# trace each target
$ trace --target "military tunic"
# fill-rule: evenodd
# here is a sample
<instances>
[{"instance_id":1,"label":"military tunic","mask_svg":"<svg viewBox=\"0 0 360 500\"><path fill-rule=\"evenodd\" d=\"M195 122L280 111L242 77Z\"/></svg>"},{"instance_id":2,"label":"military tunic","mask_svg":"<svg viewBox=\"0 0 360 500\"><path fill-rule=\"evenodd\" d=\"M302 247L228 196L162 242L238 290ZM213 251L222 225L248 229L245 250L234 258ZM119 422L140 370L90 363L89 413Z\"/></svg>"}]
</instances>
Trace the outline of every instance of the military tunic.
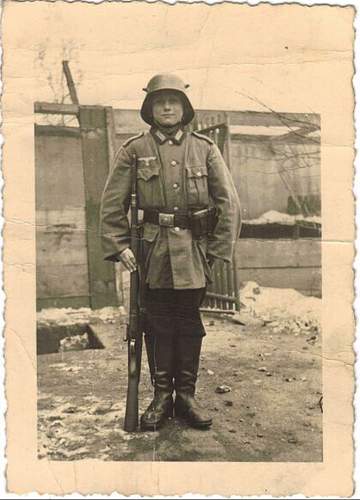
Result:
<instances>
[{"instance_id":1,"label":"military tunic","mask_svg":"<svg viewBox=\"0 0 360 500\"><path fill-rule=\"evenodd\" d=\"M190 229L160 226L146 222L144 226L144 239L146 246L146 281L150 289L172 288L178 290L203 288L210 279L211 271L207 260L209 256L227 261L231 260L240 229L240 209L238 197L230 174L217 147L210 139L195 132L189 133L181 129L171 138L153 127L150 131L131 139L121 147L115 158L115 162L104 189L101 207L101 232L105 259L116 261L120 253L130 245L130 234L127 214L129 206L131 185L131 168L137 161L138 200L140 209L156 209L163 212L190 212L214 205L218 213L218 222L211 237L193 238Z\"/></svg>"}]
</instances>

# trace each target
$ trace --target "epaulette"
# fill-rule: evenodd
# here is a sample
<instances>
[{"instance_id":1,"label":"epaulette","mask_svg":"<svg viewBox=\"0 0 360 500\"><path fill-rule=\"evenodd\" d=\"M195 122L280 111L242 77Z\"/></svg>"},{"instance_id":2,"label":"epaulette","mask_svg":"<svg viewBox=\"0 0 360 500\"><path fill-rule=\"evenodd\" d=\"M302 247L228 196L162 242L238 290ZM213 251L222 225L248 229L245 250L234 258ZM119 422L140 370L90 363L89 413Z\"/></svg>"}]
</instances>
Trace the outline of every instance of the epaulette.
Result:
<instances>
[{"instance_id":1,"label":"epaulette","mask_svg":"<svg viewBox=\"0 0 360 500\"><path fill-rule=\"evenodd\" d=\"M144 132L142 132L140 133L135 136L131 137L126 141L123 143L122 147L124 148L126 147L135 140L141 138L144 134Z\"/></svg>"},{"instance_id":2,"label":"epaulette","mask_svg":"<svg viewBox=\"0 0 360 500\"><path fill-rule=\"evenodd\" d=\"M195 131L192 131L192 134L201 139L207 141L210 145L214 144L214 142L207 136L202 134Z\"/></svg>"}]
</instances>

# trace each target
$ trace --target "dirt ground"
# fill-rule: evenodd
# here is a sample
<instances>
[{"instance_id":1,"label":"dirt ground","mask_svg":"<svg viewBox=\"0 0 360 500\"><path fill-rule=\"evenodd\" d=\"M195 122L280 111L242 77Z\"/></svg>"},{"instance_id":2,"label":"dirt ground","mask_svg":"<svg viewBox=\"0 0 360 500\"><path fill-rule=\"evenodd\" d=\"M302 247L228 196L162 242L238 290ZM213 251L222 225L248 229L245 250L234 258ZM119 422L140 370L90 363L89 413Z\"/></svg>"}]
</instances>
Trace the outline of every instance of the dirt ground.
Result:
<instances>
[{"instance_id":1,"label":"dirt ground","mask_svg":"<svg viewBox=\"0 0 360 500\"><path fill-rule=\"evenodd\" d=\"M243 325L206 315L204 321L207 331L203 347L196 397L214 418L211 430L201 431L189 428L179 420L171 419L159 432L139 432L129 434L123 431L127 373L127 348L123 341L124 325L120 317L111 323L98 319L92 319L91 324L105 348L47 354L38 356L38 457L53 460L76 460L92 458L115 461L238 461L311 462L322 461L322 418L321 343L320 334L311 337L309 332L294 333L272 328L266 322ZM152 389L149 379L144 350L140 402L140 410L144 411L151 399ZM222 385L230 386L230 392L219 394L215 389Z\"/></svg>"}]
</instances>

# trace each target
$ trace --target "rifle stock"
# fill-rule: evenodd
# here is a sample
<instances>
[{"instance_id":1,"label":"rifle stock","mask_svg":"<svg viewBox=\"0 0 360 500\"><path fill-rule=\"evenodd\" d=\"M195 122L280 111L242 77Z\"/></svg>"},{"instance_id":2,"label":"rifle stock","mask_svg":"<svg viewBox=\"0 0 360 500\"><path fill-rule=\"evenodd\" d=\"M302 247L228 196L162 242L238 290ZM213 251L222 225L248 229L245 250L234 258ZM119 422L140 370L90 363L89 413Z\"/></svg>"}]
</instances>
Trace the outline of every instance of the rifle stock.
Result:
<instances>
[{"instance_id":1,"label":"rifle stock","mask_svg":"<svg viewBox=\"0 0 360 500\"><path fill-rule=\"evenodd\" d=\"M138 390L141 368L142 340L142 323L140 319L140 308L139 304L140 288L140 274L139 270L140 262L139 246L140 236L138 217L137 192L137 176L136 159L134 156L131 174L131 241L130 246L137 263L137 270L132 272L130 278L130 293L129 322L127 327L126 340L128 344L128 382L124 430L128 432L133 432L137 430L138 424Z\"/></svg>"},{"instance_id":2,"label":"rifle stock","mask_svg":"<svg viewBox=\"0 0 360 500\"><path fill-rule=\"evenodd\" d=\"M140 374L142 343L141 337L137 342L132 340L128 341L128 383L127 394L126 409L124 425L124 430L128 432L136 432L138 425L138 390Z\"/></svg>"}]
</instances>

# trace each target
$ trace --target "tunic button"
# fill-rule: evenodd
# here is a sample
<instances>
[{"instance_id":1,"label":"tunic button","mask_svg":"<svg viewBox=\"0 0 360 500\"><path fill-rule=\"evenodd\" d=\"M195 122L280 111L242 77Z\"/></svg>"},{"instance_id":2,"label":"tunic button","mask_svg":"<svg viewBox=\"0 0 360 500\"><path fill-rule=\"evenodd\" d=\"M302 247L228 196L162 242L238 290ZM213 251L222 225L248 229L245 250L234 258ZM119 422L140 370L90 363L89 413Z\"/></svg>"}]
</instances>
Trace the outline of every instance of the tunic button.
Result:
<instances>
[{"instance_id":1,"label":"tunic button","mask_svg":"<svg viewBox=\"0 0 360 500\"><path fill-rule=\"evenodd\" d=\"M173 186L174 189L177 189L179 187L177 183L174 183Z\"/></svg>"},{"instance_id":2,"label":"tunic button","mask_svg":"<svg viewBox=\"0 0 360 500\"><path fill-rule=\"evenodd\" d=\"M178 165L177 164L177 163L174 159L172 162L171 160L171 165L174 166Z\"/></svg>"},{"instance_id":3,"label":"tunic button","mask_svg":"<svg viewBox=\"0 0 360 500\"><path fill-rule=\"evenodd\" d=\"M196 175L199 177L202 175L200 171L199 172L198 171Z\"/></svg>"},{"instance_id":4,"label":"tunic button","mask_svg":"<svg viewBox=\"0 0 360 500\"><path fill-rule=\"evenodd\" d=\"M169 145L173 145L173 141L169 140L168 143Z\"/></svg>"},{"instance_id":5,"label":"tunic button","mask_svg":"<svg viewBox=\"0 0 360 500\"><path fill-rule=\"evenodd\" d=\"M174 227L174 229L176 232L180 231L180 228L178 227Z\"/></svg>"},{"instance_id":6,"label":"tunic button","mask_svg":"<svg viewBox=\"0 0 360 500\"><path fill-rule=\"evenodd\" d=\"M176 211L180 208L178 206L174 206L174 211Z\"/></svg>"}]
</instances>

